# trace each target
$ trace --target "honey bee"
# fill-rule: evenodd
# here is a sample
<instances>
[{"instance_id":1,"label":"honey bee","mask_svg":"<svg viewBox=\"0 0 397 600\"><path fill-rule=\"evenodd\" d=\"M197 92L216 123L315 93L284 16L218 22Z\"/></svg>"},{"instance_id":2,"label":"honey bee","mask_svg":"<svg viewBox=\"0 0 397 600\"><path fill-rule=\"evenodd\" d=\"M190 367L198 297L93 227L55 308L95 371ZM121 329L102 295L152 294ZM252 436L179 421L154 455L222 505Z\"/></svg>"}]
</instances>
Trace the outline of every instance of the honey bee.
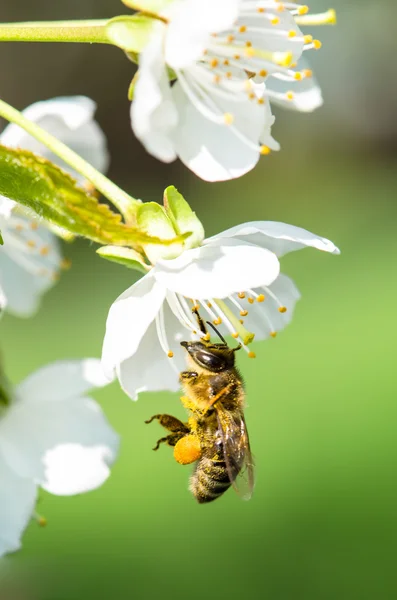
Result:
<instances>
[{"instance_id":1,"label":"honey bee","mask_svg":"<svg viewBox=\"0 0 397 600\"><path fill-rule=\"evenodd\" d=\"M204 335L201 341L193 342L182 341L181 345L186 349L188 369L180 374L180 381L186 395L180 399L190 415L187 424L167 414L154 415L146 424L156 420L171 433L157 441L154 451L164 442L174 448L174 457L179 464L196 463L190 482L190 489L198 503L208 503L219 497L231 486L245 499L251 498L254 485L253 462L244 415L245 392L242 379L235 365L235 353L240 347L233 348L229 347L223 337L218 333L222 343L211 343L210 337L200 316L196 313L200 328Z\"/></svg>"}]
</instances>

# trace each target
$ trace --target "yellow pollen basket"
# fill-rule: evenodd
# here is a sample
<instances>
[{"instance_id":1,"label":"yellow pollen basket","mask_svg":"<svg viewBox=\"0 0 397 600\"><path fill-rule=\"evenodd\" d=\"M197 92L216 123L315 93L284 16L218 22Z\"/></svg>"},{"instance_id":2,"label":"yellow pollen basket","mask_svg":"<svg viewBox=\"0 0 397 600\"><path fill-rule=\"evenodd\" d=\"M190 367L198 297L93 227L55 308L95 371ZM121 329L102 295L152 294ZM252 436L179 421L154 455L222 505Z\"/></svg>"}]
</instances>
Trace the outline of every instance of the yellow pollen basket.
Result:
<instances>
[{"instance_id":1,"label":"yellow pollen basket","mask_svg":"<svg viewBox=\"0 0 397 600\"><path fill-rule=\"evenodd\" d=\"M196 436L189 434L191 435L187 435L178 441L174 448L174 458L178 463L183 465L190 464L196 461L200 458L202 453L199 440Z\"/></svg>"}]
</instances>

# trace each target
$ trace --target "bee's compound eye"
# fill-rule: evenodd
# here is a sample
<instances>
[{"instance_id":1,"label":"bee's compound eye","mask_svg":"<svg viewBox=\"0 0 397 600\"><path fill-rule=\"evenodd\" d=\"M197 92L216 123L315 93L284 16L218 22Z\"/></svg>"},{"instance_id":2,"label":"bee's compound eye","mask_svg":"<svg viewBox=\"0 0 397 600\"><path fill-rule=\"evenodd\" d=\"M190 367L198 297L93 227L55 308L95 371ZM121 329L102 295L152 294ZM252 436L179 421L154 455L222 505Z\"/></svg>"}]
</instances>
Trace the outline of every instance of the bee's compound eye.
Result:
<instances>
[{"instance_id":1,"label":"bee's compound eye","mask_svg":"<svg viewBox=\"0 0 397 600\"><path fill-rule=\"evenodd\" d=\"M209 370L214 371L218 371L222 370L226 368L226 363L223 357L213 353L209 351L200 351L196 353L195 359L200 365Z\"/></svg>"}]
</instances>

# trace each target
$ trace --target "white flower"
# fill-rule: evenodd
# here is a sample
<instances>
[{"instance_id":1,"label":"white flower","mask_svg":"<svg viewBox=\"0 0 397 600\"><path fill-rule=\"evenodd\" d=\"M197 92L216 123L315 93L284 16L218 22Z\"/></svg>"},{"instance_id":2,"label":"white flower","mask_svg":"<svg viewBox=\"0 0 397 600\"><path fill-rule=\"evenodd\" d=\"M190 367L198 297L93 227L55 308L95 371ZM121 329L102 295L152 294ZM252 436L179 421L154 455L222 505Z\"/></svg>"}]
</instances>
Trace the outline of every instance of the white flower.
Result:
<instances>
[{"instance_id":1,"label":"white flower","mask_svg":"<svg viewBox=\"0 0 397 600\"><path fill-rule=\"evenodd\" d=\"M58 240L51 232L34 217L13 201L0 196L0 230L5 244L0 247L0 309L5 306L6 310L18 316L30 316L38 307L41 295L51 287L58 277L62 262ZM33 104L22 113L68 145L101 171L107 170L108 156L104 134L94 119L95 103L89 98L79 96L67 98L58 98ZM45 147L16 125L10 123L0 135L0 143L6 146L27 149L54 162L73 175L80 183L84 183L82 177L77 173L72 171Z\"/></svg>"},{"instance_id":2,"label":"white flower","mask_svg":"<svg viewBox=\"0 0 397 600\"><path fill-rule=\"evenodd\" d=\"M20 537L34 514L38 485L55 495L72 495L92 490L103 484L110 474L110 467L117 455L119 442L117 434L111 428L98 405L85 395L91 388L106 385L99 362L93 358L81 361L57 362L45 367L31 375L11 392L10 405L0 405L0 555L20 549Z\"/></svg>"},{"instance_id":3,"label":"white flower","mask_svg":"<svg viewBox=\"0 0 397 600\"><path fill-rule=\"evenodd\" d=\"M271 127L274 121L271 111L269 101L302 111L311 111L322 104L321 92L309 69L303 64L297 65L304 51L320 47L320 42L301 32L297 22L318 24L335 21L334 11L318 16L305 15L308 7L292 3L283 3L273 0L184 0L169 3L160 15L165 22L158 24L151 40L140 56L139 70L131 110L132 125L134 132L149 152L161 160L169 162L178 157L201 178L210 181L226 180L238 177L250 171L258 162L260 155L279 149L279 144L271 137ZM172 88L169 81L170 70L178 78Z\"/></svg>"},{"instance_id":4,"label":"white flower","mask_svg":"<svg viewBox=\"0 0 397 600\"><path fill-rule=\"evenodd\" d=\"M273 336L290 322L299 293L292 280L280 272L279 257L289 252L306 247L312 247L335 254L340 252L333 243L298 227L276 222L253 222L237 226L204 241L200 247L187 250L175 259L157 261L149 273L123 293L112 305L108 316L102 356L102 365L107 376L111 377L116 373L124 390L135 400L139 391L169 390L176 391L179 387L178 375L185 367L185 352L179 342L201 335L191 309L198 305L202 318L211 320L224 335L231 334L253 356L246 345L254 338L259 340Z\"/></svg>"}]
</instances>

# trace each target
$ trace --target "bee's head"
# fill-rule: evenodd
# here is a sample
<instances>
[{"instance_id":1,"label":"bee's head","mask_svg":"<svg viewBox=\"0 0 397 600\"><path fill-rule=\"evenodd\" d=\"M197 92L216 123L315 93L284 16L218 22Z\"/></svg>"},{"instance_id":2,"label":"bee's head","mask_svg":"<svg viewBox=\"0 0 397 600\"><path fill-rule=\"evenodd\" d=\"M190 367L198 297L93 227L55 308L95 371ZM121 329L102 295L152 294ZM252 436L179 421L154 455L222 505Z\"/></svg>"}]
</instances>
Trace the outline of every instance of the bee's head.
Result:
<instances>
[{"instance_id":1,"label":"bee's head","mask_svg":"<svg viewBox=\"0 0 397 600\"><path fill-rule=\"evenodd\" d=\"M239 347L233 349L226 344L217 344L205 343L200 341L196 342L189 342L185 341L180 343L187 351L193 362L201 368L211 372L220 372L234 367L235 359L234 353Z\"/></svg>"}]
</instances>

